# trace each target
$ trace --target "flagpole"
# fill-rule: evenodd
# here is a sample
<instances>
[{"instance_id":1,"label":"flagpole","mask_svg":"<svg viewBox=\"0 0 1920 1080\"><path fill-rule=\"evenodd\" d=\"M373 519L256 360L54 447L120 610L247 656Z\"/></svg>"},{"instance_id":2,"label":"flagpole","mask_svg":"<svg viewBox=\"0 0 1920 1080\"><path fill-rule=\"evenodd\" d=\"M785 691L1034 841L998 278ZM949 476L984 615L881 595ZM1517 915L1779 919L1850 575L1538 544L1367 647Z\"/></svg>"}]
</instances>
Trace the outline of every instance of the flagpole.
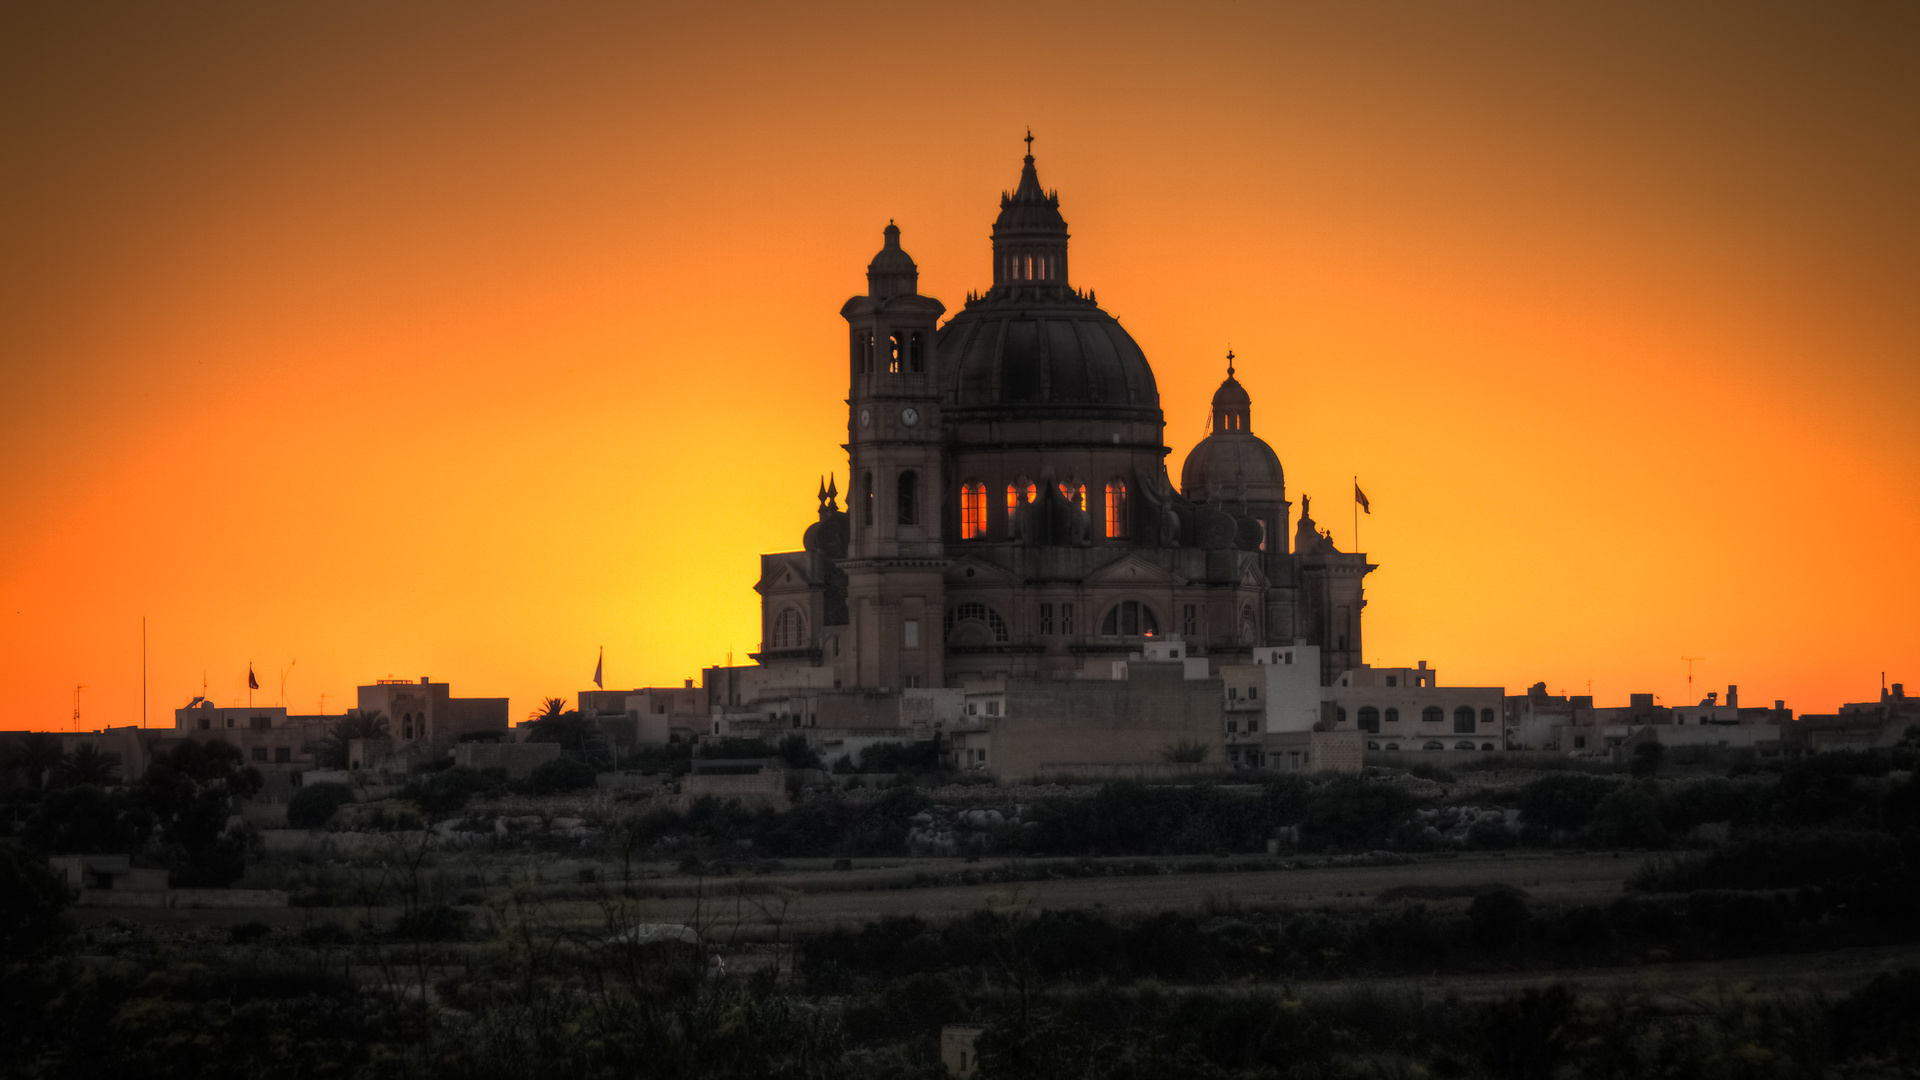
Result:
<instances>
[{"instance_id":1,"label":"flagpole","mask_svg":"<svg viewBox=\"0 0 1920 1080\"><path fill-rule=\"evenodd\" d=\"M1358 537L1358 522L1359 508L1357 480L1357 474L1353 478L1355 494L1352 509L1355 535L1354 548L1356 554L1360 551L1360 543Z\"/></svg>"}]
</instances>

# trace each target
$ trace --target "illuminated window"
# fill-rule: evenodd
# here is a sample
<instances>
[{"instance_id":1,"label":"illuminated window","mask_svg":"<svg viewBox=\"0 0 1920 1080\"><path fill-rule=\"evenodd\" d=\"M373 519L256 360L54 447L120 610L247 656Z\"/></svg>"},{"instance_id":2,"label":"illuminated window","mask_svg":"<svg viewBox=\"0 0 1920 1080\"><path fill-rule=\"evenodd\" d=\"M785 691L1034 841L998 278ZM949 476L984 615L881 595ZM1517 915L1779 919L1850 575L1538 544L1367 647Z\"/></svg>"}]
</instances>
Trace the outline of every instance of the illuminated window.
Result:
<instances>
[{"instance_id":1,"label":"illuminated window","mask_svg":"<svg viewBox=\"0 0 1920 1080\"><path fill-rule=\"evenodd\" d=\"M961 486L961 539L971 539L983 536L986 530L987 505L985 485L977 481L968 481Z\"/></svg>"},{"instance_id":2,"label":"illuminated window","mask_svg":"<svg viewBox=\"0 0 1920 1080\"><path fill-rule=\"evenodd\" d=\"M900 334L896 332L889 335L889 362L888 369L889 373L898 374L901 370L901 365L903 357L903 348Z\"/></svg>"},{"instance_id":3,"label":"illuminated window","mask_svg":"<svg viewBox=\"0 0 1920 1080\"><path fill-rule=\"evenodd\" d=\"M790 606L783 609L776 618L771 629L771 649L787 649L804 647L807 643L807 623L804 615L796 608Z\"/></svg>"},{"instance_id":4,"label":"illuminated window","mask_svg":"<svg viewBox=\"0 0 1920 1080\"><path fill-rule=\"evenodd\" d=\"M875 521L875 506L876 496L872 473L868 472L863 474L862 482L863 492L862 500L863 508L863 525L872 526Z\"/></svg>"},{"instance_id":5,"label":"illuminated window","mask_svg":"<svg viewBox=\"0 0 1920 1080\"><path fill-rule=\"evenodd\" d=\"M1009 629L1003 618L994 610L979 602L963 602L947 610L944 621L944 632L949 639L960 622L971 620L979 621L987 625L995 642L1000 644L1010 639Z\"/></svg>"},{"instance_id":6,"label":"illuminated window","mask_svg":"<svg viewBox=\"0 0 1920 1080\"><path fill-rule=\"evenodd\" d=\"M924 333L916 331L911 334L909 340L909 370L914 373L923 373L925 366L925 352Z\"/></svg>"},{"instance_id":7,"label":"illuminated window","mask_svg":"<svg viewBox=\"0 0 1920 1080\"><path fill-rule=\"evenodd\" d=\"M897 523L901 525L913 525L917 523L918 485L917 473L906 470L899 475L896 486L896 501Z\"/></svg>"},{"instance_id":8,"label":"illuminated window","mask_svg":"<svg viewBox=\"0 0 1920 1080\"><path fill-rule=\"evenodd\" d=\"M1122 538L1126 537L1127 493L1124 482L1116 480L1107 484L1105 490L1105 535L1109 538Z\"/></svg>"},{"instance_id":9,"label":"illuminated window","mask_svg":"<svg viewBox=\"0 0 1920 1080\"><path fill-rule=\"evenodd\" d=\"M1076 505L1078 509L1085 510L1085 487L1078 487L1063 483L1058 486L1062 496L1071 504Z\"/></svg>"},{"instance_id":10,"label":"illuminated window","mask_svg":"<svg viewBox=\"0 0 1920 1080\"><path fill-rule=\"evenodd\" d=\"M1105 636L1121 636L1126 637L1158 634L1157 619L1149 606L1131 600L1117 604L1107 612L1102 622L1101 633Z\"/></svg>"},{"instance_id":11,"label":"illuminated window","mask_svg":"<svg viewBox=\"0 0 1920 1080\"><path fill-rule=\"evenodd\" d=\"M1029 255L1025 260L1025 278L1031 280L1034 275L1033 263L1034 259Z\"/></svg>"}]
</instances>

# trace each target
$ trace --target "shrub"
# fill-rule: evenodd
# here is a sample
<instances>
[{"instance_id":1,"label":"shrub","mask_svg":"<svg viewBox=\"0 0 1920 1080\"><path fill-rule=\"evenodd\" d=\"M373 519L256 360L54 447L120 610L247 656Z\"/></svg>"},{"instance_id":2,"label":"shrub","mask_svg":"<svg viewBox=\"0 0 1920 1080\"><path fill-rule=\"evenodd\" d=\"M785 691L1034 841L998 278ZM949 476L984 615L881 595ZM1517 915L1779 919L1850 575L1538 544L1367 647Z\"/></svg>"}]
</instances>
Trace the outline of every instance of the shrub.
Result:
<instances>
[{"instance_id":1,"label":"shrub","mask_svg":"<svg viewBox=\"0 0 1920 1080\"><path fill-rule=\"evenodd\" d=\"M32 961L57 948L67 937L65 910L71 899L66 885L41 861L26 856L10 845L0 845L0 968L21 961Z\"/></svg>"},{"instance_id":2,"label":"shrub","mask_svg":"<svg viewBox=\"0 0 1920 1080\"><path fill-rule=\"evenodd\" d=\"M473 919L472 912L444 904L434 904L403 914L396 920L393 933L397 939L412 941L455 941L464 938Z\"/></svg>"},{"instance_id":3,"label":"shrub","mask_svg":"<svg viewBox=\"0 0 1920 1080\"><path fill-rule=\"evenodd\" d=\"M576 758L562 757L541 764L533 769L524 785L531 794L540 795L563 793L593 787L595 783L596 772L593 767Z\"/></svg>"},{"instance_id":4,"label":"shrub","mask_svg":"<svg viewBox=\"0 0 1920 1080\"><path fill-rule=\"evenodd\" d=\"M1519 797L1522 823L1551 830L1574 832L1586 827L1595 809L1604 798L1619 786L1616 782L1593 776L1571 773L1544 777L1528 784L1520 790Z\"/></svg>"},{"instance_id":5,"label":"shrub","mask_svg":"<svg viewBox=\"0 0 1920 1080\"><path fill-rule=\"evenodd\" d=\"M316 783L304 786L291 797L287 812L288 825L294 828L311 829L321 827L333 818L339 807L355 801L352 787L339 783Z\"/></svg>"},{"instance_id":6,"label":"shrub","mask_svg":"<svg viewBox=\"0 0 1920 1080\"><path fill-rule=\"evenodd\" d=\"M809 746L805 735L795 732L784 737L777 748L778 756L787 767L797 769L822 769L824 765L816 752Z\"/></svg>"},{"instance_id":7,"label":"shrub","mask_svg":"<svg viewBox=\"0 0 1920 1080\"><path fill-rule=\"evenodd\" d=\"M1729 844L1709 852L1648 866L1630 880L1629 887L1644 891L1685 892L1707 889L1756 890L1832 885L1874 874L1901 860L1900 844L1884 834L1819 830L1764 835Z\"/></svg>"},{"instance_id":8,"label":"shrub","mask_svg":"<svg viewBox=\"0 0 1920 1080\"><path fill-rule=\"evenodd\" d=\"M1631 764L1631 773L1635 778L1652 777L1658 773L1665 753L1664 745L1656 741L1647 741L1636 746L1633 752Z\"/></svg>"},{"instance_id":9,"label":"shrub","mask_svg":"<svg viewBox=\"0 0 1920 1080\"><path fill-rule=\"evenodd\" d=\"M1605 847L1660 848L1667 846L1669 839L1661 820L1661 808L1658 789L1650 783L1642 782L1619 787L1601 799L1592 812L1586 832L1589 841Z\"/></svg>"}]
</instances>

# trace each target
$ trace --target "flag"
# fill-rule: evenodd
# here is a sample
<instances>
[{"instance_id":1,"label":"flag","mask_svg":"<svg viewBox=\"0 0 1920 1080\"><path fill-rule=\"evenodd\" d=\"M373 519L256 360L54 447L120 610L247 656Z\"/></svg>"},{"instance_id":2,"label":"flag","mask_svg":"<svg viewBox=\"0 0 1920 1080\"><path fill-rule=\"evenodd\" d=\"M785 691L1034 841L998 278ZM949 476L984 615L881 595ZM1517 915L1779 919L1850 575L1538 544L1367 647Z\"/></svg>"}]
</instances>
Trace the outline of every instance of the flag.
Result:
<instances>
[{"instance_id":1,"label":"flag","mask_svg":"<svg viewBox=\"0 0 1920 1080\"><path fill-rule=\"evenodd\" d=\"M249 666L248 684L250 690L255 690L259 689L259 685L250 664Z\"/></svg>"},{"instance_id":2,"label":"flag","mask_svg":"<svg viewBox=\"0 0 1920 1080\"><path fill-rule=\"evenodd\" d=\"M1370 515L1371 511L1369 502L1365 494L1359 487L1356 480L1354 487L1354 495L1355 501L1362 509L1362 510Z\"/></svg>"},{"instance_id":3,"label":"flag","mask_svg":"<svg viewBox=\"0 0 1920 1080\"><path fill-rule=\"evenodd\" d=\"M596 667L593 679L595 686L604 690L603 681L603 671L604 647L602 647L600 655L596 662Z\"/></svg>"}]
</instances>

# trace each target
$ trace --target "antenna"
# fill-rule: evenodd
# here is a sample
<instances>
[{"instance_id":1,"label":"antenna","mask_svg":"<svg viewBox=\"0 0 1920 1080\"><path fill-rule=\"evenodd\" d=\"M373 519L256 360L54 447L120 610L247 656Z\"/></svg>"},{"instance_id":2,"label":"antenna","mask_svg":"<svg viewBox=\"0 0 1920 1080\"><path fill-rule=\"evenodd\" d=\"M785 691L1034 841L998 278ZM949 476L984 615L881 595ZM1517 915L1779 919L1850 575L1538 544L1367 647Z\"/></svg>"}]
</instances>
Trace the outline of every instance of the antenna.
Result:
<instances>
[{"instance_id":1,"label":"antenna","mask_svg":"<svg viewBox=\"0 0 1920 1080\"><path fill-rule=\"evenodd\" d=\"M73 706L72 719L75 731L78 732L81 717L80 698L81 691L90 687L83 685L75 685L73 692Z\"/></svg>"},{"instance_id":2,"label":"antenna","mask_svg":"<svg viewBox=\"0 0 1920 1080\"><path fill-rule=\"evenodd\" d=\"M320 714L325 715L325 704L330 695L328 693L322 692L318 697L318 705Z\"/></svg>"},{"instance_id":3,"label":"antenna","mask_svg":"<svg viewBox=\"0 0 1920 1080\"><path fill-rule=\"evenodd\" d=\"M1680 658L1688 664L1688 691L1686 701L1695 701L1693 691L1693 666L1694 662L1703 660L1706 658L1696 657L1688 657L1684 656Z\"/></svg>"},{"instance_id":4,"label":"antenna","mask_svg":"<svg viewBox=\"0 0 1920 1080\"><path fill-rule=\"evenodd\" d=\"M286 683L288 675L297 662L297 658L289 662L288 666L282 670L280 678L280 703L283 708L286 704Z\"/></svg>"}]
</instances>

